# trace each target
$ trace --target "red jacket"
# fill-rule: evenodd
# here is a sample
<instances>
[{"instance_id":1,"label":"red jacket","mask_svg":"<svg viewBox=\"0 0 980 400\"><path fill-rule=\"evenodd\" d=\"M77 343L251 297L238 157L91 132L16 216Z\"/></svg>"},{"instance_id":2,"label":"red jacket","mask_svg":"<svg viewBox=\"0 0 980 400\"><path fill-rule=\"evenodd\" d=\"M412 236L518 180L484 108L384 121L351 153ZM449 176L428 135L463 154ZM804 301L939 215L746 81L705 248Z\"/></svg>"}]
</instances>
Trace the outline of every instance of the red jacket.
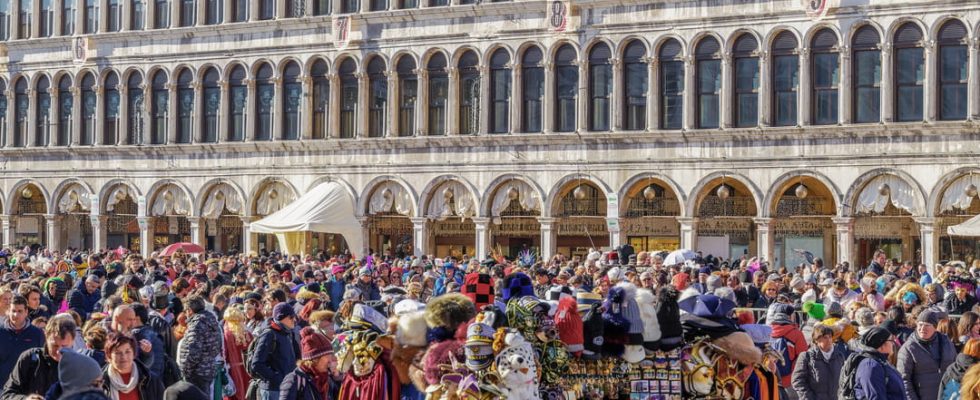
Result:
<instances>
[{"instance_id":1,"label":"red jacket","mask_svg":"<svg viewBox=\"0 0 980 400\"><path fill-rule=\"evenodd\" d=\"M791 366L791 370L795 368L795 364L800 355L804 353L808 350L808 345L804 335L800 329L794 324L789 324L785 325L772 325L772 339L784 338L792 344L789 348L789 361ZM781 377L781 386L786 387L791 387L791 374L787 374Z\"/></svg>"}]
</instances>

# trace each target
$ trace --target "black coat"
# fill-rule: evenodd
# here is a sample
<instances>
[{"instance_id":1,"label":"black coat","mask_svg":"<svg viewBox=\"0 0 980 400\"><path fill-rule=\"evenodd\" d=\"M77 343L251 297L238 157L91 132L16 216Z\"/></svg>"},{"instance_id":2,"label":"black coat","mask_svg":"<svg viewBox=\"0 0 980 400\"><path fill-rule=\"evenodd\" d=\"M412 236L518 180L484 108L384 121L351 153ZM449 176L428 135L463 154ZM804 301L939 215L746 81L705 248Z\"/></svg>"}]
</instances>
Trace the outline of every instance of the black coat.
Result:
<instances>
[{"instance_id":1,"label":"black coat","mask_svg":"<svg viewBox=\"0 0 980 400\"><path fill-rule=\"evenodd\" d=\"M280 396L279 400L323 400L324 396L317 390L313 378L298 368L296 368L284 378L279 388L280 392Z\"/></svg>"},{"instance_id":2,"label":"black coat","mask_svg":"<svg viewBox=\"0 0 980 400\"><path fill-rule=\"evenodd\" d=\"M829 362L823 355L818 346L812 345L808 350L800 355L796 362L792 375L792 388L798 393L801 400L837 400L839 379L848 355L847 350L842 346L834 346Z\"/></svg>"},{"instance_id":3,"label":"black coat","mask_svg":"<svg viewBox=\"0 0 980 400\"><path fill-rule=\"evenodd\" d=\"M253 377L260 380L260 387L265 390L275 390L280 387L283 380L287 374L295 368L297 357L300 353L292 331L274 324L258 336L255 348L255 355L250 358L248 368L256 373Z\"/></svg>"},{"instance_id":4,"label":"black coat","mask_svg":"<svg viewBox=\"0 0 980 400\"><path fill-rule=\"evenodd\" d=\"M0 399L5 400L21 400L32 394L44 396L51 387L58 382L58 363L47 354L46 348L34 348L23 352L18 359L13 371L4 386Z\"/></svg>"}]
</instances>

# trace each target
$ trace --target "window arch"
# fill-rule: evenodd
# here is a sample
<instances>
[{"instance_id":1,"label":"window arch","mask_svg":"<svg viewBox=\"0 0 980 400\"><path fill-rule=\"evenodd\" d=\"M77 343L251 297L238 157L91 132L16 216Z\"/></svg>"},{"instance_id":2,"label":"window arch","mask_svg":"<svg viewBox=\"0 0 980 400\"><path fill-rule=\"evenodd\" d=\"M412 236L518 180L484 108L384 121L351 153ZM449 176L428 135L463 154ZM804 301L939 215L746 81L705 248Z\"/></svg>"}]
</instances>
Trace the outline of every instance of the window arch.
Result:
<instances>
[{"instance_id":1,"label":"window arch","mask_svg":"<svg viewBox=\"0 0 980 400\"><path fill-rule=\"evenodd\" d=\"M760 72L758 52L758 42L752 34L744 33L734 42L732 53L734 69L733 74L734 79L733 86L733 118L735 127L753 127L758 125L758 107L760 76Z\"/></svg>"},{"instance_id":2,"label":"window arch","mask_svg":"<svg viewBox=\"0 0 980 400\"><path fill-rule=\"evenodd\" d=\"M544 72L542 63L543 57L542 51L537 46L532 46L525 51L522 57L521 67L522 91L522 130L525 132L542 132L542 127L543 104L544 94Z\"/></svg>"},{"instance_id":3,"label":"window arch","mask_svg":"<svg viewBox=\"0 0 980 400\"><path fill-rule=\"evenodd\" d=\"M610 102L612 94L612 66L610 62L611 54L609 46L600 41L589 50L589 95L590 99L589 106L589 130L594 131L606 131L610 129Z\"/></svg>"},{"instance_id":4,"label":"window arch","mask_svg":"<svg viewBox=\"0 0 980 400\"><path fill-rule=\"evenodd\" d=\"M340 65L339 71L341 88L340 121L340 129L339 133L341 138L351 138L355 137L356 121L356 117L358 109L358 81L356 75L357 66L353 59L347 57Z\"/></svg>"},{"instance_id":5,"label":"window arch","mask_svg":"<svg viewBox=\"0 0 980 400\"><path fill-rule=\"evenodd\" d=\"M228 141L237 142L245 141L246 131L248 92L246 80L246 69L241 65L236 65L230 70L228 82L229 82L229 92L230 100L228 104Z\"/></svg>"},{"instance_id":6,"label":"window arch","mask_svg":"<svg viewBox=\"0 0 980 400\"><path fill-rule=\"evenodd\" d=\"M22 77L15 83L15 126L14 137L11 143L13 147L25 147L28 131L28 112L29 108L28 83L26 77Z\"/></svg>"},{"instance_id":7,"label":"window arch","mask_svg":"<svg viewBox=\"0 0 980 400\"><path fill-rule=\"evenodd\" d=\"M967 116L967 108L969 65L968 61L969 55L967 44L967 28L960 20L952 19L943 24L938 33L938 53L937 66L939 86L938 91L938 115L940 120L965 120Z\"/></svg>"},{"instance_id":8,"label":"window arch","mask_svg":"<svg viewBox=\"0 0 980 400\"><path fill-rule=\"evenodd\" d=\"M699 41L695 49L696 66L697 98L696 102L698 121L698 127L705 129L718 128L720 124L721 68L721 46L715 38L708 36Z\"/></svg>"},{"instance_id":9,"label":"window arch","mask_svg":"<svg viewBox=\"0 0 980 400\"><path fill-rule=\"evenodd\" d=\"M127 109L128 115L128 133L127 143L134 145L145 145L143 112L144 110L144 101L143 80L140 72L131 72L128 78L127 85L128 105Z\"/></svg>"},{"instance_id":10,"label":"window arch","mask_svg":"<svg viewBox=\"0 0 980 400\"><path fill-rule=\"evenodd\" d=\"M916 24L909 22L899 27L894 34L893 45L895 50L894 57L894 66L895 70L894 77L896 114L895 118L899 121L921 121L923 117L923 103L925 70L924 69L924 51L922 45L922 32Z\"/></svg>"},{"instance_id":11,"label":"window arch","mask_svg":"<svg viewBox=\"0 0 980 400\"><path fill-rule=\"evenodd\" d=\"M646 130L646 120L648 81L648 67L645 61L646 53L646 48L642 40L631 40L623 52L624 76L624 86L622 103L624 107L623 118L623 126L626 131Z\"/></svg>"},{"instance_id":12,"label":"window arch","mask_svg":"<svg viewBox=\"0 0 980 400\"><path fill-rule=\"evenodd\" d=\"M41 76L35 84L36 101L35 116L35 146L42 147L49 146L51 122L51 97L49 93L50 86L50 80L45 76Z\"/></svg>"},{"instance_id":13,"label":"window arch","mask_svg":"<svg viewBox=\"0 0 980 400\"><path fill-rule=\"evenodd\" d=\"M219 84L219 74L216 68L211 67L207 69L203 76L203 114L201 130L202 132L202 141L206 143L214 143L218 141L220 107L221 99L221 90Z\"/></svg>"},{"instance_id":14,"label":"window arch","mask_svg":"<svg viewBox=\"0 0 980 400\"><path fill-rule=\"evenodd\" d=\"M682 58L682 45L675 39L669 39L659 48L660 74L660 94L661 98L660 129L681 129L683 125L683 102L685 73Z\"/></svg>"},{"instance_id":15,"label":"window arch","mask_svg":"<svg viewBox=\"0 0 980 400\"><path fill-rule=\"evenodd\" d=\"M72 86L72 79L66 74L60 78L58 86L59 94L58 114L59 118L57 132L57 145L64 146L71 144L71 136L73 124L72 114L73 110L74 95L71 90Z\"/></svg>"},{"instance_id":16,"label":"window arch","mask_svg":"<svg viewBox=\"0 0 980 400\"><path fill-rule=\"evenodd\" d=\"M327 63L323 59L319 59L311 66L311 71L313 91L312 95L313 107L312 135L313 139L323 139L327 137L329 122L329 110L330 84L328 76L329 71Z\"/></svg>"},{"instance_id":17,"label":"window arch","mask_svg":"<svg viewBox=\"0 0 980 400\"><path fill-rule=\"evenodd\" d=\"M195 95L193 85L193 73L188 69L184 69L178 74L177 85L177 123L176 142L184 144L191 143L193 135L193 122Z\"/></svg>"},{"instance_id":18,"label":"window arch","mask_svg":"<svg viewBox=\"0 0 980 400\"><path fill-rule=\"evenodd\" d=\"M81 81L82 129L80 140L80 145L95 145L97 110L97 95L95 91L95 76L91 73L87 73Z\"/></svg>"},{"instance_id":19,"label":"window arch","mask_svg":"<svg viewBox=\"0 0 980 400\"><path fill-rule=\"evenodd\" d=\"M255 111L254 121L255 135L254 140L259 141L267 141L272 140L273 122L273 109L275 90L273 79L273 69L268 63L264 63L257 69L256 76L256 95L254 111Z\"/></svg>"},{"instance_id":20,"label":"window arch","mask_svg":"<svg viewBox=\"0 0 980 400\"><path fill-rule=\"evenodd\" d=\"M459 134L477 134L479 130L480 120L480 99L481 95L479 61L476 52L471 50L464 53L460 58L458 63L459 77L459 89L458 93L459 115Z\"/></svg>"},{"instance_id":21,"label":"window arch","mask_svg":"<svg viewBox=\"0 0 980 400\"><path fill-rule=\"evenodd\" d=\"M387 79L385 74L386 66L384 59L380 56L374 56L368 64L369 93L368 106L369 104L368 125L367 137L383 137L385 133L386 123L386 116L388 92Z\"/></svg>"},{"instance_id":22,"label":"window arch","mask_svg":"<svg viewBox=\"0 0 980 400\"><path fill-rule=\"evenodd\" d=\"M489 129L490 133L508 133L510 124L509 121L509 106L511 94L511 71L509 67L510 57L507 51L501 48L494 51L490 58L490 104Z\"/></svg>"},{"instance_id":23,"label":"window arch","mask_svg":"<svg viewBox=\"0 0 980 400\"><path fill-rule=\"evenodd\" d=\"M118 75L114 72L109 72L106 76L103 82L103 133L102 144L107 145L115 145L117 141L119 129L120 105L119 90L118 91L119 81Z\"/></svg>"},{"instance_id":24,"label":"window arch","mask_svg":"<svg viewBox=\"0 0 980 400\"><path fill-rule=\"evenodd\" d=\"M853 71L854 80L853 95L853 120L857 123L880 122L881 53L880 55L880 38L876 29L870 25L865 25L854 32L852 40L853 58L854 62Z\"/></svg>"},{"instance_id":25,"label":"window arch","mask_svg":"<svg viewBox=\"0 0 980 400\"><path fill-rule=\"evenodd\" d=\"M791 33L785 30L775 38L772 44L772 80L773 84L772 99L773 125L778 126L797 126L797 107L799 79L799 66L797 50L797 38Z\"/></svg>"},{"instance_id":26,"label":"window arch","mask_svg":"<svg viewBox=\"0 0 980 400\"><path fill-rule=\"evenodd\" d=\"M302 85L300 81L301 70L299 66L296 62L289 62L283 70L283 92L282 110L283 116L282 127L284 140L297 140L300 136L301 117L302 91Z\"/></svg>"},{"instance_id":27,"label":"window arch","mask_svg":"<svg viewBox=\"0 0 980 400\"><path fill-rule=\"evenodd\" d=\"M397 70L399 82L399 100L398 135L402 137L413 136L416 131L416 123L415 118L418 86L417 77L415 72L416 66L414 59L409 55L405 55L399 58L397 66Z\"/></svg>"},{"instance_id":28,"label":"window arch","mask_svg":"<svg viewBox=\"0 0 980 400\"><path fill-rule=\"evenodd\" d=\"M151 144L165 144L167 140L167 131L168 125L167 121L168 111L169 92L167 87L168 79L165 71L159 70L153 75L152 84L152 95L151 114L152 122L150 136L151 134Z\"/></svg>"},{"instance_id":29,"label":"window arch","mask_svg":"<svg viewBox=\"0 0 980 400\"><path fill-rule=\"evenodd\" d=\"M811 65L811 109L814 124L821 125L834 124L838 123L838 106L840 74L837 36L830 28L823 28L812 37L810 46L812 54Z\"/></svg>"},{"instance_id":30,"label":"window arch","mask_svg":"<svg viewBox=\"0 0 980 400\"><path fill-rule=\"evenodd\" d=\"M578 68L575 64L577 53L570 44L564 44L555 52L555 87L556 103L554 119L555 132L571 132L576 130L576 104L578 88Z\"/></svg>"},{"instance_id":31,"label":"window arch","mask_svg":"<svg viewBox=\"0 0 980 400\"><path fill-rule=\"evenodd\" d=\"M446 124L449 81L447 71L447 61L445 55L440 52L436 52L429 59L427 66L429 77L428 88L429 92L428 117L428 135L446 135Z\"/></svg>"}]
</instances>

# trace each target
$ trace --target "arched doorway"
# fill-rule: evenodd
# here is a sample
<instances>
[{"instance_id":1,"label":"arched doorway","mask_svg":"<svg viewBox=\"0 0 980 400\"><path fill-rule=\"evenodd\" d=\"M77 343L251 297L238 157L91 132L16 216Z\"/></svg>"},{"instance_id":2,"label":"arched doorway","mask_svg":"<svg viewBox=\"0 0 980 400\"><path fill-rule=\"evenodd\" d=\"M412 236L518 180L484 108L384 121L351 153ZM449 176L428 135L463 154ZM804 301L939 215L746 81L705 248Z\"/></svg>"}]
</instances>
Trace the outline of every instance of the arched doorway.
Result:
<instances>
[{"instance_id":1,"label":"arched doorway","mask_svg":"<svg viewBox=\"0 0 980 400\"><path fill-rule=\"evenodd\" d=\"M677 219L681 214L680 200L670 184L661 179L651 176L639 180L630 187L623 198L622 213L620 220L621 232L636 252L648 251L652 252L677 250L680 246L680 225Z\"/></svg>"},{"instance_id":2,"label":"arched doorway","mask_svg":"<svg viewBox=\"0 0 980 400\"><path fill-rule=\"evenodd\" d=\"M91 195L88 189L77 183L72 183L61 191L56 204L60 228L58 232L58 248L63 249L67 248L82 249L91 249L93 244L93 233L91 217Z\"/></svg>"},{"instance_id":3,"label":"arched doorway","mask_svg":"<svg viewBox=\"0 0 980 400\"><path fill-rule=\"evenodd\" d=\"M156 191L150 201L149 215L152 219L149 229L152 241L150 248L159 249L173 243L192 241L190 224L187 217L190 215L191 205L187 195L183 189L172 183L167 183Z\"/></svg>"},{"instance_id":4,"label":"arched doorway","mask_svg":"<svg viewBox=\"0 0 980 400\"><path fill-rule=\"evenodd\" d=\"M460 257L464 255L475 256L476 252L476 227L473 219L476 215L476 202L473 193L462 183L456 180L447 180L439 184L430 192L426 208L426 216L430 221L430 229L432 241L432 245L428 247L436 257Z\"/></svg>"},{"instance_id":5,"label":"arched doorway","mask_svg":"<svg viewBox=\"0 0 980 400\"><path fill-rule=\"evenodd\" d=\"M107 248L113 249L121 246L137 253L141 250L140 237L140 228L137 220L138 210L136 200L139 196L131 187L125 184L120 183L113 186L108 192L103 209L105 217L106 243Z\"/></svg>"},{"instance_id":6,"label":"arched doorway","mask_svg":"<svg viewBox=\"0 0 980 400\"><path fill-rule=\"evenodd\" d=\"M371 190L365 212L366 218L366 228L368 232L368 246L374 253L397 258L402 258L414 254L413 225L411 219L413 215L413 200L409 190L396 181L387 180L377 185Z\"/></svg>"},{"instance_id":7,"label":"arched doorway","mask_svg":"<svg viewBox=\"0 0 980 400\"><path fill-rule=\"evenodd\" d=\"M916 199L917 193L909 183L900 177L890 174L883 174L873 178L863 185L854 200L853 208L854 216L854 235L857 245L857 258L853 261L859 265L867 265L877 248L883 250L888 258L902 260L919 260L921 245L919 238L919 229L913 218L917 211Z\"/></svg>"},{"instance_id":8,"label":"arched doorway","mask_svg":"<svg viewBox=\"0 0 980 400\"><path fill-rule=\"evenodd\" d=\"M757 214L757 208L752 192L746 184L738 179L722 176L713 179L705 185L695 206L697 240L693 250L702 252L704 256L712 255L720 259L731 260L754 256L757 252L754 219Z\"/></svg>"},{"instance_id":9,"label":"arched doorway","mask_svg":"<svg viewBox=\"0 0 980 400\"><path fill-rule=\"evenodd\" d=\"M593 182L581 178L567 183L563 186L556 197L557 201L552 214L555 218L556 252L570 257L579 256L584 260L591 248L600 250L609 246L609 235L606 221L607 211L607 197L604 191Z\"/></svg>"},{"instance_id":10,"label":"arched doorway","mask_svg":"<svg viewBox=\"0 0 980 400\"><path fill-rule=\"evenodd\" d=\"M542 206L542 200L539 191L526 182L520 179L510 179L498 185L492 192L489 205L491 221L489 228L491 253L511 259L516 258L523 249L529 249L533 252L540 254L541 238L541 226L537 218L541 216Z\"/></svg>"},{"instance_id":11,"label":"arched doorway","mask_svg":"<svg viewBox=\"0 0 980 400\"><path fill-rule=\"evenodd\" d=\"M973 260L980 258L980 241L977 237L955 236L949 236L947 228L964 222L980 213L980 201L977 201L978 191L980 184L980 174L971 173L956 178L942 189L941 197L936 212L937 218L935 231L939 239L939 260L963 260L970 266Z\"/></svg>"},{"instance_id":12,"label":"arched doorway","mask_svg":"<svg viewBox=\"0 0 980 400\"><path fill-rule=\"evenodd\" d=\"M242 197L230 184L222 182L213 186L205 192L205 200L200 213L204 227L205 249L227 254L236 254L242 250L242 244L243 224L242 219L245 208Z\"/></svg>"},{"instance_id":13,"label":"arched doorway","mask_svg":"<svg viewBox=\"0 0 980 400\"><path fill-rule=\"evenodd\" d=\"M45 214L47 214L47 201L43 192L38 186L32 183L27 183L17 189L10 200L11 206L11 214L15 217L11 220L13 232L13 237L10 241L11 245L18 248L37 245L51 245L47 243Z\"/></svg>"},{"instance_id":14,"label":"arched doorway","mask_svg":"<svg viewBox=\"0 0 980 400\"><path fill-rule=\"evenodd\" d=\"M259 190L255 195L256 197L251 211L253 216L259 219L277 212L285 206L293 202L296 198L296 192L292 187L279 180L270 180L261 185ZM252 249L244 249L247 251L257 250L260 255L262 252L275 251L280 250L278 241L274 235L270 234L258 234L250 233L252 236Z\"/></svg>"},{"instance_id":15,"label":"arched doorway","mask_svg":"<svg viewBox=\"0 0 980 400\"><path fill-rule=\"evenodd\" d=\"M814 258L820 258L826 261L836 260L836 229L832 219L837 211L835 194L821 181L811 176L801 175L784 182L775 187L770 212L772 219L769 228L773 241L773 260L775 266L785 266L791 269L799 264L811 264Z\"/></svg>"}]
</instances>

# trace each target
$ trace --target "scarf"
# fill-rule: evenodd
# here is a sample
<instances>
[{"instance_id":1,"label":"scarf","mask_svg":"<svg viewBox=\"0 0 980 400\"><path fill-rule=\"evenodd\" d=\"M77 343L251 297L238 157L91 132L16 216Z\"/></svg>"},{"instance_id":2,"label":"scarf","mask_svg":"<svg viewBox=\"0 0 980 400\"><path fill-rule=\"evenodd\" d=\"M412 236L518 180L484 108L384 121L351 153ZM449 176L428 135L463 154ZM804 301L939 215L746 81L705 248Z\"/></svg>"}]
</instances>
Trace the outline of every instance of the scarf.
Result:
<instances>
[{"instance_id":1,"label":"scarf","mask_svg":"<svg viewBox=\"0 0 980 400\"><path fill-rule=\"evenodd\" d=\"M107 368L109 379L110 388L109 393L112 400L119 400L119 392L125 393L129 393L136 389L139 381L139 372L135 364L134 364L128 384L123 382L122 376L112 367Z\"/></svg>"},{"instance_id":2,"label":"scarf","mask_svg":"<svg viewBox=\"0 0 980 400\"><path fill-rule=\"evenodd\" d=\"M303 372L307 374L313 381L316 391L322 394L324 398L329 398L331 394L330 389L331 379L329 373L320 373L311 367L307 367L306 364L301 364L299 368Z\"/></svg>"}]
</instances>

